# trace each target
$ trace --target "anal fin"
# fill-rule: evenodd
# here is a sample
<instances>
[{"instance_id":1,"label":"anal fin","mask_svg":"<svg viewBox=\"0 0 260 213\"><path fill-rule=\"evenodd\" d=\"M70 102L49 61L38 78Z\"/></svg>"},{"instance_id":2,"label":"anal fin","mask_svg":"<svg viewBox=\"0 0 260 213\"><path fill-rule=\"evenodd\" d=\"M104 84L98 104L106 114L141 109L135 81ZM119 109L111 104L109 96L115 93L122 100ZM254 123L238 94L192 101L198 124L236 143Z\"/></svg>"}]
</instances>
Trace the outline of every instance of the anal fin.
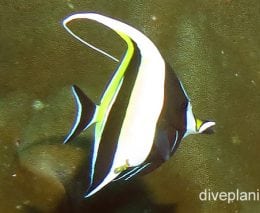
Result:
<instances>
[{"instance_id":1,"label":"anal fin","mask_svg":"<svg viewBox=\"0 0 260 213\"><path fill-rule=\"evenodd\" d=\"M97 107L93 101L85 95L83 91L78 87L78 86L74 85L72 86L72 90L75 100L77 109L76 116L74 123L69 133L66 138L65 137L64 143L66 143L72 140L78 135L85 129L95 122L94 119L95 112Z\"/></svg>"}]
</instances>

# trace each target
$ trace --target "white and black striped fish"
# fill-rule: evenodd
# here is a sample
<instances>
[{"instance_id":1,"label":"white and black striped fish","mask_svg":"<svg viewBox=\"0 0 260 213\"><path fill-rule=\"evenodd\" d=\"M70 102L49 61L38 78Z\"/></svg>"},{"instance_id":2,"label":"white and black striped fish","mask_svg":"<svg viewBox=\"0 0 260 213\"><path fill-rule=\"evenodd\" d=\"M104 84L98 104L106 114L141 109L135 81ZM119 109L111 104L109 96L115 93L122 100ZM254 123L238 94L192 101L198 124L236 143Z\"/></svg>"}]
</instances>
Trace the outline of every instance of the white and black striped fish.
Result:
<instances>
[{"instance_id":1,"label":"white and black striped fish","mask_svg":"<svg viewBox=\"0 0 260 213\"><path fill-rule=\"evenodd\" d=\"M215 125L215 122L209 121L202 121L194 117L191 104L187 95L182 85L171 68L164 60L153 42L142 33L129 25L105 16L93 13L84 13L71 15L63 21L63 25L68 32L78 40L90 47L119 62L119 66L115 71L107 87L102 96L99 104L93 103L83 92L79 87L73 85L72 89L77 105L77 115L73 126L64 143L72 140L79 134L93 124L95 125L95 135L90 174L91 177L89 189L86 195L88 197L94 194L112 181L122 179L126 180L137 174L150 172L159 166L171 156L177 148L183 138L190 134L203 133L209 131L211 127ZM114 57L90 44L79 37L68 28L68 23L76 19L87 19L96 21L114 30L127 43L127 49L122 59L119 61Z\"/></svg>"}]
</instances>

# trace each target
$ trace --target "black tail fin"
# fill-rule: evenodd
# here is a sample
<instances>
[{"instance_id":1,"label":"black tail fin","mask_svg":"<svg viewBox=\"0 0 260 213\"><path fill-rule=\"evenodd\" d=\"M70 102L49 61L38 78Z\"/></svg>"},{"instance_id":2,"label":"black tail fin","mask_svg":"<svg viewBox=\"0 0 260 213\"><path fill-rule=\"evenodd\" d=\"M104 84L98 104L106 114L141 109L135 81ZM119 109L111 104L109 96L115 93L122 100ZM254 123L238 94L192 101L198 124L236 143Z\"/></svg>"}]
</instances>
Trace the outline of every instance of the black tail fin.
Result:
<instances>
[{"instance_id":1,"label":"black tail fin","mask_svg":"<svg viewBox=\"0 0 260 213\"><path fill-rule=\"evenodd\" d=\"M87 97L81 89L75 85L72 86L72 91L74 96L77 108L76 118L75 119L74 123L69 133L66 138L65 137L64 143L66 143L72 140L78 135L85 129L89 127L89 126L95 122L93 120L96 109L96 106L92 101L91 99Z\"/></svg>"}]
</instances>

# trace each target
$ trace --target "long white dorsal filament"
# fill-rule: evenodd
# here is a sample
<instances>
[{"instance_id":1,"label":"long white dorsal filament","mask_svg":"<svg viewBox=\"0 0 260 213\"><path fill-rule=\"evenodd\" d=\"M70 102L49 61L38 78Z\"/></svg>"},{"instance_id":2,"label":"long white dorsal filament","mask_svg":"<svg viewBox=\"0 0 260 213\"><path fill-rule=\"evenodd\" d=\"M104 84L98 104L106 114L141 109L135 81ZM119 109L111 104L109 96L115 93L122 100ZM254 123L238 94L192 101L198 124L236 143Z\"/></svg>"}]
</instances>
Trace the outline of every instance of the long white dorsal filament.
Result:
<instances>
[{"instance_id":1,"label":"long white dorsal filament","mask_svg":"<svg viewBox=\"0 0 260 213\"><path fill-rule=\"evenodd\" d=\"M63 20L63 26L66 30L69 33L75 38L87 46L104 55L108 57L117 62L119 62L119 60L113 56L106 52L100 49L95 46L84 40L73 32L73 31L66 25L70 22L76 19L89 19L85 17L84 18L84 14L76 14L72 15Z\"/></svg>"}]
</instances>

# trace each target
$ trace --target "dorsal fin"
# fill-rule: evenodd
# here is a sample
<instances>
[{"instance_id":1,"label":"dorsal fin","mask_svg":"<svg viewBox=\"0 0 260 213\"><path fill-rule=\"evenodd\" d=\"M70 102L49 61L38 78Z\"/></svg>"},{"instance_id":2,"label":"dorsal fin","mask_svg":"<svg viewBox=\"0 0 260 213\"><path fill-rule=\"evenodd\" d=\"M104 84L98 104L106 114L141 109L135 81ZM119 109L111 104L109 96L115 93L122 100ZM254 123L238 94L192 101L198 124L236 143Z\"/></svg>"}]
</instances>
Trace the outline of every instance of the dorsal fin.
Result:
<instances>
[{"instance_id":1,"label":"dorsal fin","mask_svg":"<svg viewBox=\"0 0 260 213\"><path fill-rule=\"evenodd\" d=\"M103 50L102 50L99 48L91 44L83 39L79 36L77 35L71 30L70 29L67 25L69 22L73 20L73 17L76 16L77 18L77 15L74 15L72 18L71 16L67 18L64 20L63 21L63 25L66 30L75 38L92 49L93 49L98 52L110 58L116 62L119 62L119 60L113 56ZM78 17L80 18L82 17L80 16Z\"/></svg>"},{"instance_id":2,"label":"dorsal fin","mask_svg":"<svg viewBox=\"0 0 260 213\"><path fill-rule=\"evenodd\" d=\"M91 99L87 97L81 89L75 85L72 86L72 91L74 96L77 108L77 111L76 118L72 127L69 133L65 139L64 142L65 143L72 140L78 135L85 129L95 122L94 117L97 106L93 103Z\"/></svg>"},{"instance_id":3,"label":"dorsal fin","mask_svg":"<svg viewBox=\"0 0 260 213\"><path fill-rule=\"evenodd\" d=\"M69 22L70 22L77 19L87 19L96 21L106 26L115 31L118 35L122 37L121 35L126 35L137 44L137 45L140 50L143 57L146 57L152 60L156 60L156 61L158 65L158 60L159 60L164 63L164 61L158 49L157 48L149 38L142 33L136 29L124 23L114 19L95 13L78 13L72 15L68 17L63 20L63 25L66 30L75 38L84 44L95 50L108 57L117 62L119 62L119 60L106 52L98 48L86 41L81 38L71 31L69 27L67 26Z\"/></svg>"}]
</instances>

